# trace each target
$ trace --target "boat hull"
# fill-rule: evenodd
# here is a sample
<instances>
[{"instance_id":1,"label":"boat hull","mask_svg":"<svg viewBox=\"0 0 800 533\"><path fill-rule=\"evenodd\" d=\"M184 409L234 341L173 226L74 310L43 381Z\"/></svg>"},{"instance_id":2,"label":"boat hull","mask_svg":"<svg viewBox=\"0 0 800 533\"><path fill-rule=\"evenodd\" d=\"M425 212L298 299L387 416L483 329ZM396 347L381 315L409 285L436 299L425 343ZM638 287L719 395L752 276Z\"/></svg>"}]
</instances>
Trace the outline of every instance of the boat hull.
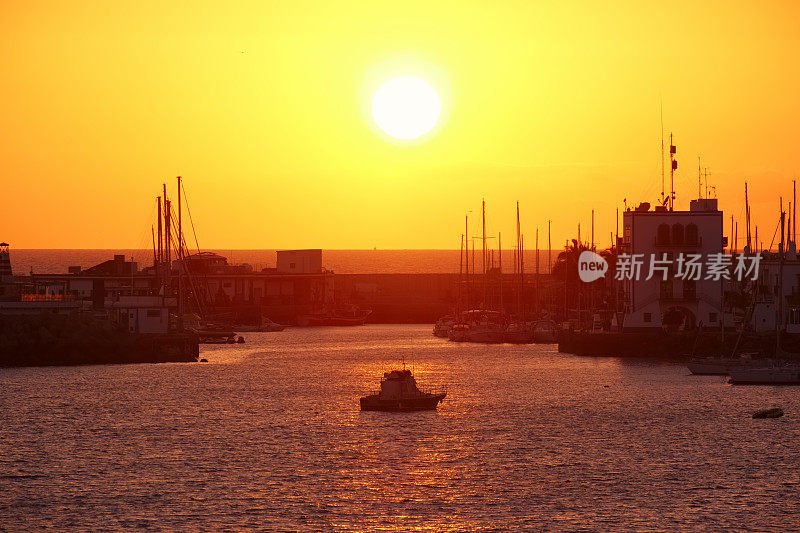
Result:
<instances>
[{"instance_id":1,"label":"boat hull","mask_svg":"<svg viewBox=\"0 0 800 533\"><path fill-rule=\"evenodd\" d=\"M528 331L505 331L503 337L503 342L513 344L528 344L534 342L534 336L532 332Z\"/></svg>"},{"instance_id":2,"label":"boat hull","mask_svg":"<svg viewBox=\"0 0 800 533\"><path fill-rule=\"evenodd\" d=\"M740 363L733 361L724 361L718 360L716 361L695 361L687 363L687 367L693 375L729 375L731 371L743 367Z\"/></svg>"},{"instance_id":3,"label":"boat hull","mask_svg":"<svg viewBox=\"0 0 800 533\"><path fill-rule=\"evenodd\" d=\"M484 343L497 344L505 342L505 332L499 329L497 330L485 330L469 331L467 335L467 341L475 343Z\"/></svg>"},{"instance_id":4,"label":"boat hull","mask_svg":"<svg viewBox=\"0 0 800 533\"><path fill-rule=\"evenodd\" d=\"M376 395L367 396L360 399L361 411L368 411L404 412L426 410L435 410L440 402L445 398L446 393L440 393L407 398L393 399L383 399Z\"/></svg>"},{"instance_id":5,"label":"boat hull","mask_svg":"<svg viewBox=\"0 0 800 533\"><path fill-rule=\"evenodd\" d=\"M297 325L304 327L310 327L333 326L337 327L356 326L363 325L370 313L365 313L358 316L350 317L331 315L303 315L298 318Z\"/></svg>"},{"instance_id":6,"label":"boat hull","mask_svg":"<svg viewBox=\"0 0 800 533\"><path fill-rule=\"evenodd\" d=\"M729 383L737 385L800 385L800 368L792 368L790 369L778 367L767 367L763 368L753 368L733 370L730 373L730 378Z\"/></svg>"}]
</instances>

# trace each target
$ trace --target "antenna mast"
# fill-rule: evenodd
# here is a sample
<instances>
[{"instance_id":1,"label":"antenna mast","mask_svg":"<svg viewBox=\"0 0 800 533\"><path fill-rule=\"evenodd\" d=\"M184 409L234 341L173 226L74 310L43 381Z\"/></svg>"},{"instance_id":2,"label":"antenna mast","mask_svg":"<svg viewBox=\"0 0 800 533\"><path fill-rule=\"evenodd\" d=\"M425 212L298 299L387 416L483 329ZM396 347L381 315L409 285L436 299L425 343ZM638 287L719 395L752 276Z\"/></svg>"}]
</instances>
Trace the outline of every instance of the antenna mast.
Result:
<instances>
[{"instance_id":1,"label":"antenna mast","mask_svg":"<svg viewBox=\"0 0 800 533\"><path fill-rule=\"evenodd\" d=\"M665 161L664 152L664 138L663 115L663 98L660 103L660 113L661 135L661 206L665 205L665 174L664 165Z\"/></svg>"},{"instance_id":2,"label":"antenna mast","mask_svg":"<svg viewBox=\"0 0 800 533\"><path fill-rule=\"evenodd\" d=\"M700 156L698 156L698 198L702 198L702 172L701 167Z\"/></svg>"},{"instance_id":3,"label":"antenna mast","mask_svg":"<svg viewBox=\"0 0 800 533\"><path fill-rule=\"evenodd\" d=\"M670 151L671 173L671 180L670 203L670 211L674 211L674 201L676 197L674 187L674 172L677 168L677 160L675 160L676 148L673 142L673 136L671 132L670 137Z\"/></svg>"}]
</instances>

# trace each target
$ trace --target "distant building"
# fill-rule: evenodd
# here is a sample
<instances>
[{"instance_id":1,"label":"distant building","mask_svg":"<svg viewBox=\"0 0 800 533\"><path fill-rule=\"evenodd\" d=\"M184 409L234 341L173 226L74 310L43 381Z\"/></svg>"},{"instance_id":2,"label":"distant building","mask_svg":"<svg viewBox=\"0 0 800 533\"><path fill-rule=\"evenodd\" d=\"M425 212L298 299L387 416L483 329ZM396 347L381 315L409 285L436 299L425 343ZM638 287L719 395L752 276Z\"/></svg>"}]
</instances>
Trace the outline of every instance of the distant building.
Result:
<instances>
[{"instance_id":1,"label":"distant building","mask_svg":"<svg viewBox=\"0 0 800 533\"><path fill-rule=\"evenodd\" d=\"M305 250L287 250L277 251L277 272L283 274L287 273L292 274L320 274L323 272L322 257L322 249L307 249Z\"/></svg>"},{"instance_id":2,"label":"distant building","mask_svg":"<svg viewBox=\"0 0 800 533\"><path fill-rule=\"evenodd\" d=\"M663 328L687 330L697 328L701 322L707 328L719 328L723 319L723 282L719 280L707 280L704 275L698 280L676 278L676 260L680 254L701 254L704 262L708 254L721 253L727 243L723 236L723 213L717 208L717 199L707 199L691 200L689 211L670 211L661 206L651 211L649 204L645 203L633 210L629 209L623 214L623 232L621 254L643 254L644 260L639 279L623 280L624 308L623 331L651 331ZM661 272L657 272L648 281L651 253L658 259L667 259L671 264L665 281Z\"/></svg>"}]
</instances>

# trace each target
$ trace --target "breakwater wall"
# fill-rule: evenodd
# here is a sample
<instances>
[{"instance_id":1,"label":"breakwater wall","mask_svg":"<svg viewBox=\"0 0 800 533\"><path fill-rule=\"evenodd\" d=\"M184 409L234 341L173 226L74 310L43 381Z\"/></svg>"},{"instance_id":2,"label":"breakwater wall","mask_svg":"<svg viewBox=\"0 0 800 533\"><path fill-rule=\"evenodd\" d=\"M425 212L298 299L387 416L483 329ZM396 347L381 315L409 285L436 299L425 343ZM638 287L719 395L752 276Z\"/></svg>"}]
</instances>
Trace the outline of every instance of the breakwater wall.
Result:
<instances>
[{"instance_id":1,"label":"breakwater wall","mask_svg":"<svg viewBox=\"0 0 800 533\"><path fill-rule=\"evenodd\" d=\"M199 359L199 339L194 333L147 334L133 334L108 327L104 323L80 316L44 313L39 315L0 315L0 366L51 366L97 364L181 362L193 362Z\"/></svg>"}]
</instances>

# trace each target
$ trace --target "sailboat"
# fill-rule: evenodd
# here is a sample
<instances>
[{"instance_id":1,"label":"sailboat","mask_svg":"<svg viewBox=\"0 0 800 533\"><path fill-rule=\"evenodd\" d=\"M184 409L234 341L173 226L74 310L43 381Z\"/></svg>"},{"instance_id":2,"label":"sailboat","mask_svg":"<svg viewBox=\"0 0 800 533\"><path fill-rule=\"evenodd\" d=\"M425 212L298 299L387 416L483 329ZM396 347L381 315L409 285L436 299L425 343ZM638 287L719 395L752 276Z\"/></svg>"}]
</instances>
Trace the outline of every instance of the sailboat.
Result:
<instances>
[{"instance_id":1,"label":"sailboat","mask_svg":"<svg viewBox=\"0 0 800 533\"><path fill-rule=\"evenodd\" d=\"M781 334L784 319L782 310L783 286L784 238L785 212L781 209L781 241L779 245L779 255L778 288L776 296L777 303L776 308L776 341L775 360L770 366L750 367L731 369L729 383L734 384L762 384L785 385L800 385L800 363L788 360L791 355L781 347Z\"/></svg>"}]
</instances>

